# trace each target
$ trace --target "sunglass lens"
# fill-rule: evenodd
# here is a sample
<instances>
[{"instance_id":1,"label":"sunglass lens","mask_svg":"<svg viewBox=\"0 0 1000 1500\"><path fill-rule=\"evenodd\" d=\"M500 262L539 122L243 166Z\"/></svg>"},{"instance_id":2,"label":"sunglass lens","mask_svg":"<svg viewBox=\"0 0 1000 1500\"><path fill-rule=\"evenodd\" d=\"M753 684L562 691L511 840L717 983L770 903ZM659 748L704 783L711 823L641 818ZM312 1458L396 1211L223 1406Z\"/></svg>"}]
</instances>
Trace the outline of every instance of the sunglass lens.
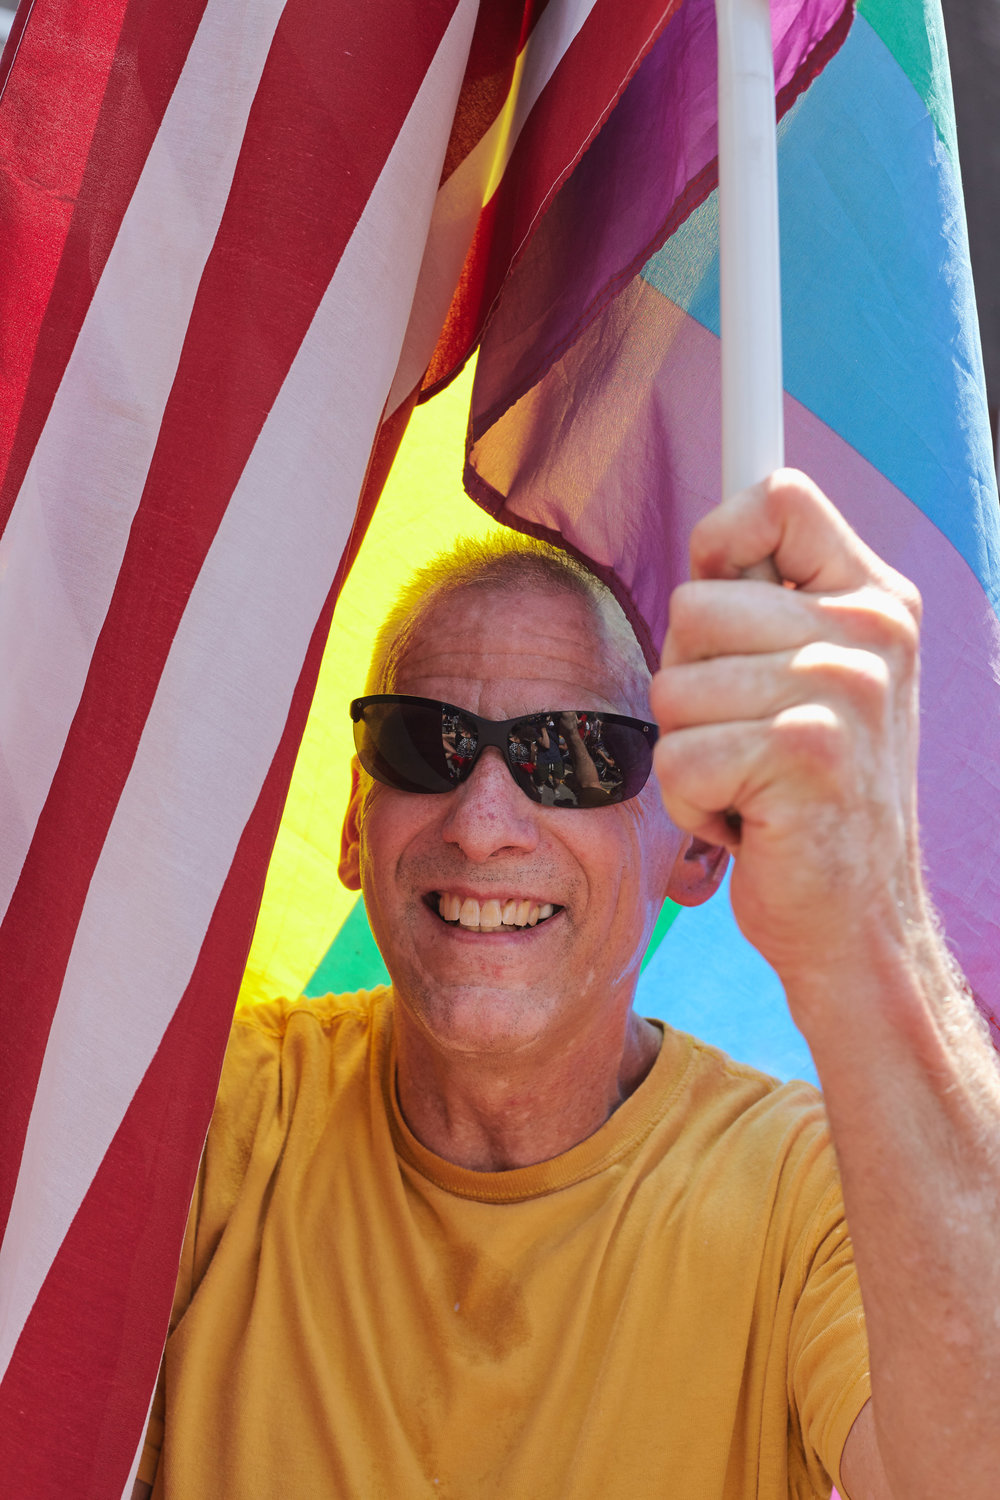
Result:
<instances>
[{"instance_id":1,"label":"sunglass lens","mask_svg":"<svg viewBox=\"0 0 1000 1500\"><path fill-rule=\"evenodd\" d=\"M437 704L376 702L367 704L354 727L355 743L361 765L376 779L399 790L414 792L446 792L461 778L461 756L474 754L474 740L470 751L466 735L457 760L454 715L445 714Z\"/></svg>"},{"instance_id":2,"label":"sunglass lens","mask_svg":"<svg viewBox=\"0 0 1000 1500\"><path fill-rule=\"evenodd\" d=\"M617 803L635 795L645 782L651 765L651 748L641 728L636 725L614 723L614 716L573 712L560 712L521 721L510 734L508 758L517 781L533 799L549 806L594 807Z\"/></svg>"},{"instance_id":3,"label":"sunglass lens","mask_svg":"<svg viewBox=\"0 0 1000 1500\"><path fill-rule=\"evenodd\" d=\"M606 765L601 774L607 783L615 786L616 794L613 800L620 801L633 797L641 790L648 778L652 765L652 749L655 736L649 735L636 725L620 724L611 720L603 722L599 737L598 753Z\"/></svg>"},{"instance_id":4,"label":"sunglass lens","mask_svg":"<svg viewBox=\"0 0 1000 1500\"><path fill-rule=\"evenodd\" d=\"M596 807L622 802L636 795L649 777L655 729L619 715L584 711L558 711L532 715L505 725L480 719L466 711L428 699L375 699L353 705L355 746L362 765L376 780L399 790L422 793L445 793L467 779L484 745L506 746L507 763L520 788L533 800L547 806Z\"/></svg>"}]
</instances>

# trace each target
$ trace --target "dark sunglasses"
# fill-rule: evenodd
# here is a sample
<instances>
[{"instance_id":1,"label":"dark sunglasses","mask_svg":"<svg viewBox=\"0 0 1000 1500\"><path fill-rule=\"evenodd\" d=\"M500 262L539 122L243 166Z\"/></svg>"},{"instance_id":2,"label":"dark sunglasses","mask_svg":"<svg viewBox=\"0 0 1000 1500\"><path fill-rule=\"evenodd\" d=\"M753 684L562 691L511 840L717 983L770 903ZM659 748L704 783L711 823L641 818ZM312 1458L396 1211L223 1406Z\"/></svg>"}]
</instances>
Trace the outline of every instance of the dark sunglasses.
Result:
<instances>
[{"instance_id":1,"label":"dark sunglasses","mask_svg":"<svg viewBox=\"0 0 1000 1500\"><path fill-rule=\"evenodd\" d=\"M357 698L350 704L356 750L362 767L376 780L398 790L420 793L448 793L469 777L484 747L493 746L500 750L516 783L533 801L549 806L590 808L623 802L635 796L648 780L657 733L656 725L618 714L587 710L550 710L497 722L444 702L396 693Z\"/></svg>"}]
</instances>

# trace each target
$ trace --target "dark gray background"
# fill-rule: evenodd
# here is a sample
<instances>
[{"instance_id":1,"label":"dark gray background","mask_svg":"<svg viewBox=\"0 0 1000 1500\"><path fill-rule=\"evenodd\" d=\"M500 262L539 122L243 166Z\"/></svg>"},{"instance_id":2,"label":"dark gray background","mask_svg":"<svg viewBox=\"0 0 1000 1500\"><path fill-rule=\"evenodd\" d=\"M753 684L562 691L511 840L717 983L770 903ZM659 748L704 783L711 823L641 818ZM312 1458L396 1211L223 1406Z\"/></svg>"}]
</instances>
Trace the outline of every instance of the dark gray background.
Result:
<instances>
[{"instance_id":1,"label":"dark gray background","mask_svg":"<svg viewBox=\"0 0 1000 1500\"><path fill-rule=\"evenodd\" d=\"M942 0L951 63L961 162L991 414L996 438L998 405L1000 401L1000 212L1000 0Z\"/></svg>"}]
</instances>

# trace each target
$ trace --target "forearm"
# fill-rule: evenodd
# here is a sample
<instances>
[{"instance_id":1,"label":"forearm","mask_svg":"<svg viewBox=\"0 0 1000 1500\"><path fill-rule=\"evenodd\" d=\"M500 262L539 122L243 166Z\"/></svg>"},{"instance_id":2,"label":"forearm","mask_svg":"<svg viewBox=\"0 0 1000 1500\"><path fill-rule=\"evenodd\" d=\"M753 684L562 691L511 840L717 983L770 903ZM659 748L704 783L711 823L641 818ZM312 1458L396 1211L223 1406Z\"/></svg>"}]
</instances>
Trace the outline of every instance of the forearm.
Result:
<instances>
[{"instance_id":1,"label":"forearm","mask_svg":"<svg viewBox=\"0 0 1000 1500\"><path fill-rule=\"evenodd\" d=\"M995 1496L1000 1456L1000 1081L993 1053L932 924L922 922L894 935L881 924L873 934L857 933L850 957L812 980L800 980L789 989L789 1001L810 1043L824 1090L842 1175L845 1200L865 1305L872 1359L873 1405L881 1457L894 1494L909 1500L953 1494L971 1500Z\"/></svg>"},{"instance_id":2,"label":"forearm","mask_svg":"<svg viewBox=\"0 0 1000 1500\"><path fill-rule=\"evenodd\" d=\"M970 1021L962 989L925 907L916 815L920 598L915 588L868 549L813 484L785 471L730 499L698 523L691 537L692 580L673 591L662 669L653 681L650 704L661 729L654 762L668 812L676 824L701 841L722 843L736 854L730 892L739 927L781 976L793 1015L810 1044L827 1100L869 1327L878 1447L894 1496L994 1500L1000 1466L1000 1088L992 1050ZM886 1492L878 1468L860 1463L858 1497ZM768 557L786 587L773 588L744 575Z\"/></svg>"}]
</instances>

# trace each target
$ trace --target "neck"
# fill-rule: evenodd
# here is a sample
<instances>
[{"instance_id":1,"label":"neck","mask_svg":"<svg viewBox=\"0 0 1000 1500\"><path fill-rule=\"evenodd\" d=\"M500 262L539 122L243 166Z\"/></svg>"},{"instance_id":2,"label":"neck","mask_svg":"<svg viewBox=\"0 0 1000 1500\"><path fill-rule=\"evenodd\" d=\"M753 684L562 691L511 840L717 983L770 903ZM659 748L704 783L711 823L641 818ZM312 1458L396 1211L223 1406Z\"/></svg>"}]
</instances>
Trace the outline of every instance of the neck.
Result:
<instances>
[{"instance_id":1,"label":"neck","mask_svg":"<svg viewBox=\"0 0 1000 1500\"><path fill-rule=\"evenodd\" d=\"M510 1170L548 1160L569 1150L597 1131L648 1075L660 1048L661 1032L630 1009L612 1034L597 1038L572 1037L564 1044L533 1044L509 1053L456 1052L443 1047L412 1022L403 1004L396 1005L398 1101L405 1120L417 1139L432 1152L459 1166L480 1171Z\"/></svg>"}]
</instances>

